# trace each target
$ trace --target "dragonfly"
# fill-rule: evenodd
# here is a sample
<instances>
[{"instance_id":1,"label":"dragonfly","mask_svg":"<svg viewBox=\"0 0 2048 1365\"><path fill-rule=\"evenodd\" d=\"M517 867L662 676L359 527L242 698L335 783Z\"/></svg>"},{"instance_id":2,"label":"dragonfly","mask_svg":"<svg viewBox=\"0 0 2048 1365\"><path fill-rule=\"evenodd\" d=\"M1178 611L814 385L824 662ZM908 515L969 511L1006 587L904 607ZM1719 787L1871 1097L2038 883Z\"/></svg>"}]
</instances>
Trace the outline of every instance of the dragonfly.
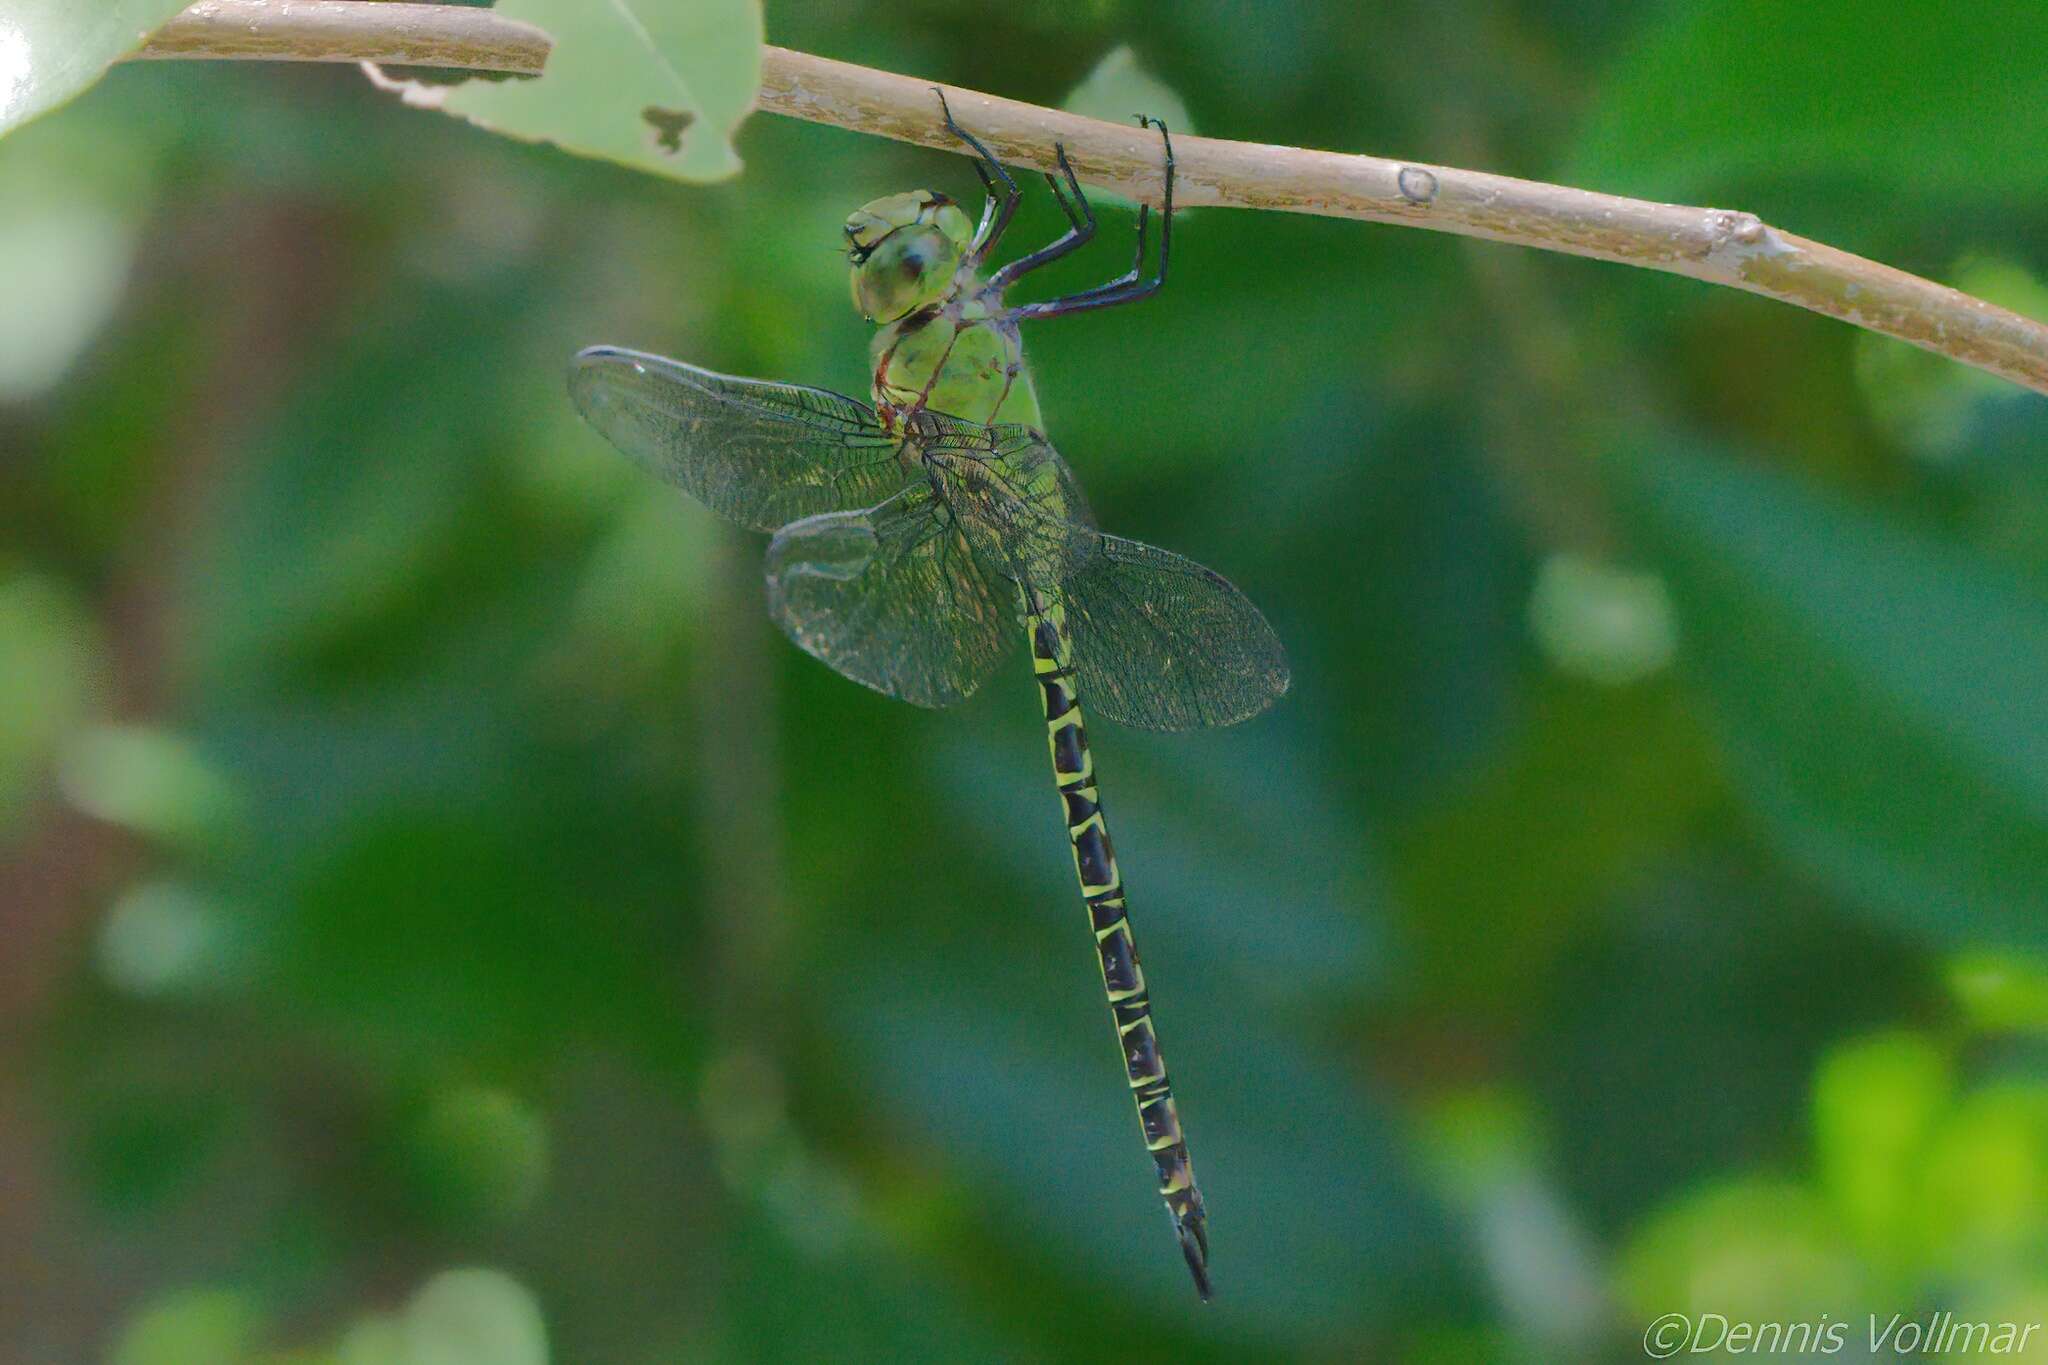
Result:
<instances>
[{"instance_id":1,"label":"dragonfly","mask_svg":"<svg viewBox=\"0 0 2048 1365\"><path fill-rule=\"evenodd\" d=\"M1017 279L1089 241L1096 222L1063 146L1054 145L1060 176L1045 176L1069 223L1054 242L989 272L983 269L1022 198L1011 175L981 142L959 125L940 92L947 129L974 151L986 202L975 226L951 198L926 190L874 200L849 216L843 228L855 306L874 323L873 405L824 389L719 374L675 359L606 345L583 350L571 365L570 394L584 417L623 454L735 524L771 535L764 562L769 614L796 645L849 679L920 707L947 707L973 696L1020 636L1029 649L1057 790L1120 1051L1160 1193L1200 1298L1211 1298L1207 1219L1159 1042L1084 722L1081 697L1110 721L1168 732L1237 723L1266 710L1290 685L1286 652L1257 607L1221 575L1177 554L1098 530L1073 471L1045 436L1019 340L1018 323L1143 299L1164 284L1170 247L1173 166L1170 133L1156 120L1165 159L1157 268L1145 275L1148 208L1139 208L1136 260L1124 276L1065 298L1007 306L1002 295Z\"/></svg>"}]
</instances>

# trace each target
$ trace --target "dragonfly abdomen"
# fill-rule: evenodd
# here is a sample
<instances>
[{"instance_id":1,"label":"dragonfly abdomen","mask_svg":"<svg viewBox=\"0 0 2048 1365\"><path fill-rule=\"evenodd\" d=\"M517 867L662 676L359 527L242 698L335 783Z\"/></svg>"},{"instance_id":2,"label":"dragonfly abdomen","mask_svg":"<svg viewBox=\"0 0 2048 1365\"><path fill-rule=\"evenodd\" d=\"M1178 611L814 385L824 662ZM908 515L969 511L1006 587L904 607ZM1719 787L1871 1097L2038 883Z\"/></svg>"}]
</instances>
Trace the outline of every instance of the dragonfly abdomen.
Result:
<instances>
[{"instance_id":1,"label":"dragonfly abdomen","mask_svg":"<svg viewBox=\"0 0 2048 1365\"><path fill-rule=\"evenodd\" d=\"M1135 945L1125 895L1094 772L1061 608L1057 603L1039 602L1030 617L1034 673L1041 692L1056 783L1063 805L1077 877L1090 915L1103 982L1146 1146L1154 1160L1159 1192L1166 1204L1200 1296L1208 1300L1206 1218L1152 1019L1149 993Z\"/></svg>"}]
</instances>

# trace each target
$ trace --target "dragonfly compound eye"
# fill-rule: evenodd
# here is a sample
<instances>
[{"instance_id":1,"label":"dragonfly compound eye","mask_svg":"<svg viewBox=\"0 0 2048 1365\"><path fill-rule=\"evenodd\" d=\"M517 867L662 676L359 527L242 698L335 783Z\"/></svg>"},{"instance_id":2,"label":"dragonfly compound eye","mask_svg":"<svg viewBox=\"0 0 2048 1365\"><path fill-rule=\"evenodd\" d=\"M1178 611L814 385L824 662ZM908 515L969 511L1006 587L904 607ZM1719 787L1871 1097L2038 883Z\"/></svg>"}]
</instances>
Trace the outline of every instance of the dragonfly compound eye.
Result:
<instances>
[{"instance_id":1,"label":"dragonfly compound eye","mask_svg":"<svg viewBox=\"0 0 2048 1365\"><path fill-rule=\"evenodd\" d=\"M854 302L864 316L876 322L891 322L939 300L948 293L964 252L936 225L918 224L893 230L854 257L853 290Z\"/></svg>"}]
</instances>

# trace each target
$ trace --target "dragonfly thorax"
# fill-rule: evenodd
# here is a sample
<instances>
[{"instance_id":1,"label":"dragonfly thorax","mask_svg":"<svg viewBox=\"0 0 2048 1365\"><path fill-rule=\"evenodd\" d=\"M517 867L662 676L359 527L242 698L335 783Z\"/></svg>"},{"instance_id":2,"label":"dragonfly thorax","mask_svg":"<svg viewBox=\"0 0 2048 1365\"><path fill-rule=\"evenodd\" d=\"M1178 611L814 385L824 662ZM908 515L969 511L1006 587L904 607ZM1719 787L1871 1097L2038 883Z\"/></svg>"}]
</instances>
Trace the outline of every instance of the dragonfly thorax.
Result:
<instances>
[{"instance_id":1,"label":"dragonfly thorax","mask_svg":"<svg viewBox=\"0 0 2048 1365\"><path fill-rule=\"evenodd\" d=\"M854 304L867 320L882 324L873 346L875 406L886 431L898 432L918 413L927 409L973 423L1015 422L1038 427L1039 413L1023 364L1020 338L1014 322L1000 308L1000 290L991 289L976 270L982 244L964 211L947 196L923 189L873 200L849 216L845 224Z\"/></svg>"},{"instance_id":2,"label":"dragonfly thorax","mask_svg":"<svg viewBox=\"0 0 2048 1365\"><path fill-rule=\"evenodd\" d=\"M981 294L980 281L969 274L946 299L885 326L876 335L873 346L874 402L886 428L896 431L905 417L927 409L975 424L1014 422L1034 427L1042 425L1016 327L995 312Z\"/></svg>"},{"instance_id":3,"label":"dragonfly thorax","mask_svg":"<svg viewBox=\"0 0 2048 1365\"><path fill-rule=\"evenodd\" d=\"M851 285L854 305L868 321L890 323L945 297L971 244L974 227L963 210L947 196L921 190L873 200L849 216L843 227L852 268Z\"/></svg>"}]
</instances>

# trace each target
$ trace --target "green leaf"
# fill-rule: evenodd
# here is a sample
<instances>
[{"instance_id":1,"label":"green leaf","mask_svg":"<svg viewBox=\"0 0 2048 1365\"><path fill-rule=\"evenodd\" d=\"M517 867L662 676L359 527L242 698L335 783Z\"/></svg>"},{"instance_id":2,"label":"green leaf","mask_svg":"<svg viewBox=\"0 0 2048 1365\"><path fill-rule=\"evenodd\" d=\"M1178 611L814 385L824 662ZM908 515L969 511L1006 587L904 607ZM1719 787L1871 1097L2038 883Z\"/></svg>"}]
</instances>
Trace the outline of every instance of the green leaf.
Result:
<instances>
[{"instance_id":1,"label":"green leaf","mask_svg":"<svg viewBox=\"0 0 2048 1365\"><path fill-rule=\"evenodd\" d=\"M96 3L81 3L77 0L17 0L0 13L0 135L56 107L95 83L108 66L139 47L152 31L186 7L189 0L100 0Z\"/></svg>"},{"instance_id":2,"label":"green leaf","mask_svg":"<svg viewBox=\"0 0 2048 1365\"><path fill-rule=\"evenodd\" d=\"M2048 938L2048 690L2048 600L1987 561L1833 502L1784 478L1734 462L1666 449L1613 463L1610 471L1648 557L1667 577L1679 610L1681 654L1712 702L1735 784L1785 853L1881 918L1936 942L2038 947Z\"/></svg>"},{"instance_id":3,"label":"green leaf","mask_svg":"<svg viewBox=\"0 0 2048 1365\"><path fill-rule=\"evenodd\" d=\"M1936 196L1949 203L2038 194L2048 183L2048 62L2048 5L1957 5L1941 0L1896 0L1877 9L1858 0L1789 5L1773 0L1705 0L1661 8L1664 17L1614 63L1569 161L1568 181L1617 192L1689 198L1751 178L1864 178L1901 193Z\"/></svg>"},{"instance_id":4,"label":"green leaf","mask_svg":"<svg viewBox=\"0 0 2048 1365\"><path fill-rule=\"evenodd\" d=\"M1811 1125L1818 1181L1862 1253L1881 1266L1906 1265L1917 1249L1913 1182L1930 1136L1953 1103L1953 1062L1946 1050L1921 1033L1895 1032L1856 1040L1837 1046L1823 1059L1814 1079Z\"/></svg>"},{"instance_id":5,"label":"green leaf","mask_svg":"<svg viewBox=\"0 0 2048 1365\"><path fill-rule=\"evenodd\" d=\"M549 1355L545 1319L532 1293L504 1272L483 1268L462 1268L439 1273L416 1294L405 1311L401 1328L409 1359L417 1365L546 1365Z\"/></svg>"},{"instance_id":6,"label":"green leaf","mask_svg":"<svg viewBox=\"0 0 2048 1365\"><path fill-rule=\"evenodd\" d=\"M240 795L231 780L190 740L169 731L142 726L105 726L84 731L69 744L60 759L59 784L76 806L102 820L194 851L231 846L241 822Z\"/></svg>"},{"instance_id":7,"label":"green leaf","mask_svg":"<svg viewBox=\"0 0 2048 1365\"><path fill-rule=\"evenodd\" d=\"M544 1116L509 1091L475 1085L449 1087L432 1096L419 1115L408 1124L397 1159L414 1203L457 1231L510 1219L530 1208L543 1189L548 1176L550 1137Z\"/></svg>"},{"instance_id":8,"label":"green leaf","mask_svg":"<svg viewBox=\"0 0 2048 1365\"><path fill-rule=\"evenodd\" d=\"M1393 864L1403 903L1415 910L1414 934L1440 990L1457 989L1475 1009L1500 1010L1530 993L1556 989L1547 967L1575 948L1588 917L1663 860L1726 794L1713 769L1710 746L1677 687L1659 683L1634 687L1544 686L1529 694L1524 722L1491 762L1451 788L1397 831Z\"/></svg>"},{"instance_id":9,"label":"green leaf","mask_svg":"<svg viewBox=\"0 0 2048 1365\"><path fill-rule=\"evenodd\" d=\"M12 821L31 806L42 767L89 711L100 667L100 642L96 639L86 605L60 582L30 573L0 575L0 832L8 832Z\"/></svg>"},{"instance_id":10,"label":"green leaf","mask_svg":"<svg viewBox=\"0 0 2048 1365\"><path fill-rule=\"evenodd\" d=\"M1171 87L1140 65L1133 50L1125 44L1108 52L1061 104L1066 111L1115 123L1129 123L1141 114L1164 121L1175 135L1195 133L1185 102ZM1095 199L1129 206L1136 202L1123 195L1099 188L1091 193Z\"/></svg>"},{"instance_id":11,"label":"green leaf","mask_svg":"<svg viewBox=\"0 0 2048 1365\"><path fill-rule=\"evenodd\" d=\"M497 82L471 81L455 88L410 84L407 101L461 116L489 130L688 181L723 180L741 168L730 139L739 122L752 110L759 86L763 24L758 0L503 0L495 12L543 27L555 40L543 75L534 79Z\"/></svg>"},{"instance_id":12,"label":"green leaf","mask_svg":"<svg viewBox=\"0 0 2048 1365\"><path fill-rule=\"evenodd\" d=\"M1135 54L1129 46L1120 46L1110 51L1070 93L1062 106L1067 111L1112 122L1129 122L1140 114L1167 121L1173 132L1193 134L1194 129L1185 103L1174 90L1139 64Z\"/></svg>"},{"instance_id":13,"label":"green leaf","mask_svg":"<svg viewBox=\"0 0 2048 1365\"><path fill-rule=\"evenodd\" d=\"M258 1305L244 1292L228 1288L200 1287L175 1291L153 1301L123 1329L110 1356L113 1365L186 1365L201 1360L228 1364L248 1360L261 1331L264 1316Z\"/></svg>"},{"instance_id":14,"label":"green leaf","mask_svg":"<svg viewBox=\"0 0 2048 1365\"><path fill-rule=\"evenodd\" d=\"M56 386L121 307L148 206L150 176L125 128L87 113L49 122L0 146L0 294L10 305L0 312L0 404L31 401Z\"/></svg>"},{"instance_id":15,"label":"green leaf","mask_svg":"<svg viewBox=\"0 0 2048 1365\"><path fill-rule=\"evenodd\" d=\"M2048 1122L2048 1089L2016 1078L1988 1085L1961 1100L1930 1136L1918 1191L1924 1231L1933 1263L1957 1271L1958 1282L1972 1276L1991 1283L2024 1265L2037 1264L2038 1249L2048 1237Z\"/></svg>"},{"instance_id":16,"label":"green leaf","mask_svg":"<svg viewBox=\"0 0 2048 1365\"><path fill-rule=\"evenodd\" d=\"M2048 1036L2048 962L2031 955L1980 951L1960 953L1949 962L1945 975L1949 992L1970 1027L1983 1032L2021 1032Z\"/></svg>"},{"instance_id":17,"label":"green leaf","mask_svg":"<svg viewBox=\"0 0 2048 1365\"><path fill-rule=\"evenodd\" d=\"M1867 1298L1868 1273L1850 1250L1831 1209L1806 1186L1754 1174L1713 1184L1684 1196L1655 1214L1632 1238L1618 1259L1617 1293L1636 1322L1651 1323L1672 1312L1690 1313L1709 1350L1718 1341L1715 1314L1731 1323L1810 1322Z\"/></svg>"}]
</instances>

